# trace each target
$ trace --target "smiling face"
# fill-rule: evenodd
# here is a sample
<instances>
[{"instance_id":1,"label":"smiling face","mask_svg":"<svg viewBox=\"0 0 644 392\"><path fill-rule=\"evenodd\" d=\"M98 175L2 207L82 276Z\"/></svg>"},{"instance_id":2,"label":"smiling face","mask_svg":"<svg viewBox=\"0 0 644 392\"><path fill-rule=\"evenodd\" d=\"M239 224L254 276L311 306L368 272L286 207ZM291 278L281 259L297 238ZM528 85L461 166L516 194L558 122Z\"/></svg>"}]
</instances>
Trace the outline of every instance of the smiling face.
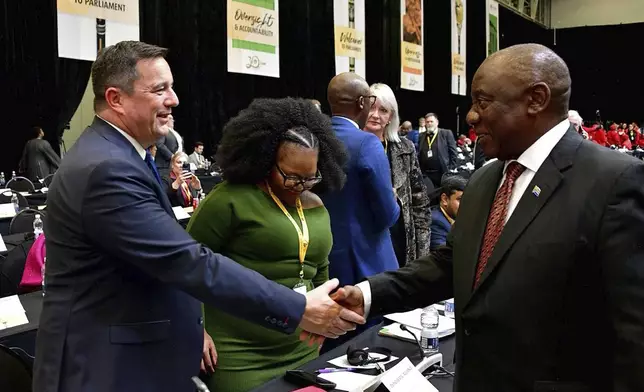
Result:
<instances>
[{"instance_id":1,"label":"smiling face","mask_svg":"<svg viewBox=\"0 0 644 392\"><path fill-rule=\"evenodd\" d=\"M112 108L118 113L120 121L125 130L145 147L149 146L162 136L167 135L172 124L170 116L173 107L175 107L180 103L173 89L173 77L168 64L164 58L139 60L136 67L138 78L134 81L132 93L129 94L115 87L108 88L106 92L107 100L112 104Z\"/></svg>"}]
</instances>

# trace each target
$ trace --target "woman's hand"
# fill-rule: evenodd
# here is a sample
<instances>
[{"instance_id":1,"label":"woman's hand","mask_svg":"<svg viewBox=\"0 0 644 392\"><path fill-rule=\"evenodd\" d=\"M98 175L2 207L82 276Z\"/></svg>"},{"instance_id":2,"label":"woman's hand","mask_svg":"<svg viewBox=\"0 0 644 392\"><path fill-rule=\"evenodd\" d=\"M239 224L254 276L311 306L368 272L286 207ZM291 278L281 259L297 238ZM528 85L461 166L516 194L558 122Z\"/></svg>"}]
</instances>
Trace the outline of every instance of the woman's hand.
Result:
<instances>
[{"instance_id":1,"label":"woman's hand","mask_svg":"<svg viewBox=\"0 0 644 392\"><path fill-rule=\"evenodd\" d=\"M176 178L172 184L172 188L177 191L182 185L182 184L191 179L192 173L188 172L182 172L180 175L176 176Z\"/></svg>"},{"instance_id":2,"label":"woman's hand","mask_svg":"<svg viewBox=\"0 0 644 392\"><path fill-rule=\"evenodd\" d=\"M191 183L191 187L196 190L202 190L200 181L196 175L192 174Z\"/></svg>"},{"instance_id":3,"label":"woman's hand","mask_svg":"<svg viewBox=\"0 0 644 392\"><path fill-rule=\"evenodd\" d=\"M218 356L215 345L212 339L204 328L204 340L202 357L201 366L201 371L211 374L214 373L217 362Z\"/></svg>"}]
</instances>

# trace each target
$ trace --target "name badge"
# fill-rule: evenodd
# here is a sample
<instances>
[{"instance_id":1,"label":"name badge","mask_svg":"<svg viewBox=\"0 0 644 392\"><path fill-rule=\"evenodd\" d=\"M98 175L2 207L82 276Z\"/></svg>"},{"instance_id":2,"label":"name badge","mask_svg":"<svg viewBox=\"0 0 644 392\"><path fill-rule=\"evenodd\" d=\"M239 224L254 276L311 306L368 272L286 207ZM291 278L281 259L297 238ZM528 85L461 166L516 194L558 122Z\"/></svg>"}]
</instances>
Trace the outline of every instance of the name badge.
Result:
<instances>
[{"instance_id":1,"label":"name badge","mask_svg":"<svg viewBox=\"0 0 644 392\"><path fill-rule=\"evenodd\" d=\"M304 295L307 293L307 287L304 283L300 282L293 288L294 291Z\"/></svg>"},{"instance_id":2,"label":"name badge","mask_svg":"<svg viewBox=\"0 0 644 392\"><path fill-rule=\"evenodd\" d=\"M433 157L433 153L431 149L429 151L428 149L427 156L428 158L432 158Z\"/></svg>"}]
</instances>

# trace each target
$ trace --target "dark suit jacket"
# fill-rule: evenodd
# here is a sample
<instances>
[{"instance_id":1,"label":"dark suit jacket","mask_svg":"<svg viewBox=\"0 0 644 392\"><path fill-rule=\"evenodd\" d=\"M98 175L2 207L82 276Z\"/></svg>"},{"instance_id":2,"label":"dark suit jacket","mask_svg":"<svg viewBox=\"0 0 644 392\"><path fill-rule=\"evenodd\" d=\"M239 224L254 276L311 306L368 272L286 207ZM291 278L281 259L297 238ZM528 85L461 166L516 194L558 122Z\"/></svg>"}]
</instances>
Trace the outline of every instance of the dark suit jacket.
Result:
<instances>
[{"instance_id":1,"label":"dark suit jacket","mask_svg":"<svg viewBox=\"0 0 644 392\"><path fill-rule=\"evenodd\" d=\"M434 143L437 143L438 153L438 158L441 166L442 174L456 167L457 163L457 155L456 143L452 131L445 129L439 128L438 131L439 132ZM420 166L422 171L426 172L427 168L424 162L424 156L421 154L426 154L429 147L426 133L424 133L419 135L418 144L419 148L418 149Z\"/></svg>"},{"instance_id":2,"label":"dark suit jacket","mask_svg":"<svg viewBox=\"0 0 644 392\"><path fill-rule=\"evenodd\" d=\"M424 259L420 259L397 271L370 278L374 315L401 310L401 303L411 307L424 306L454 295L456 308L456 392L510 392L555 391L629 392L644 391L644 223L644 164L624 154L612 151L585 140L570 129L543 164L523 195L499 239L478 287L473 291L475 271L489 211L502 176L503 162L493 162L474 173L461 202L458 219L448 238L448 244ZM532 192L535 184L542 190L537 198Z\"/></svg>"},{"instance_id":3,"label":"dark suit jacket","mask_svg":"<svg viewBox=\"0 0 644 392\"><path fill-rule=\"evenodd\" d=\"M408 140L410 140L413 144L415 148L416 151L418 151L419 145L419 130L417 129L413 129L415 130L410 131L406 136Z\"/></svg>"},{"instance_id":4,"label":"dark suit jacket","mask_svg":"<svg viewBox=\"0 0 644 392\"><path fill-rule=\"evenodd\" d=\"M23 174L32 181L36 181L56 172L60 164L60 158L55 152L48 141L36 138L28 141L25 145L19 167L19 172Z\"/></svg>"},{"instance_id":5,"label":"dark suit jacket","mask_svg":"<svg viewBox=\"0 0 644 392\"><path fill-rule=\"evenodd\" d=\"M168 132L167 135L158 139L156 144L157 148L157 152L155 156L155 162L158 168L165 172L170 166L171 157L178 151L179 145L177 140L173 132Z\"/></svg>"},{"instance_id":6,"label":"dark suit jacket","mask_svg":"<svg viewBox=\"0 0 644 392\"><path fill-rule=\"evenodd\" d=\"M398 264L391 240L389 229L398 219L400 210L393 192L389 163L382 145L378 138L372 134L361 130L342 117L332 117L332 123L337 137L342 141L350 156L346 169L347 180L343 190L320 196L330 215L333 238L333 246L329 257L330 265L329 272L330 278L338 278L341 284L354 284L369 276L385 271L398 269Z\"/></svg>"},{"instance_id":7,"label":"dark suit jacket","mask_svg":"<svg viewBox=\"0 0 644 392\"><path fill-rule=\"evenodd\" d=\"M175 220L164 188L160 185L130 142L105 122L97 118L67 154L49 189L45 227L47 238L47 288L38 332L34 376L34 390L40 392L195 391L190 378L198 374L203 342L201 301L243 319L287 333L294 331L304 310L305 297L286 287L276 284L195 242Z\"/></svg>"},{"instance_id":8,"label":"dark suit jacket","mask_svg":"<svg viewBox=\"0 0 644 392\"><path fill-rule=\"evenodd\" d=\"M192 204L186 206L182 193L179 189L176 190L172 188L172 184L175 180L167 176L163 176L162 179L164 188L172 206L190 207ZM189 185L190 192L193 199L198 197L199 191L194 189Z\"/></svg>"},{"instance_id":9,"label":"dark suit jacket","mask_svg":"<svg viewBox=\"0 0 644 392\"><path fill-rule=\"evenodd\" d=\"M447 237L451 230L452 226L447 219L440 208L441 207L435 207L431 212L431 236L430 247L432 251L443 245L445 245L447 241Z\"/></svg>"}]
</instances>

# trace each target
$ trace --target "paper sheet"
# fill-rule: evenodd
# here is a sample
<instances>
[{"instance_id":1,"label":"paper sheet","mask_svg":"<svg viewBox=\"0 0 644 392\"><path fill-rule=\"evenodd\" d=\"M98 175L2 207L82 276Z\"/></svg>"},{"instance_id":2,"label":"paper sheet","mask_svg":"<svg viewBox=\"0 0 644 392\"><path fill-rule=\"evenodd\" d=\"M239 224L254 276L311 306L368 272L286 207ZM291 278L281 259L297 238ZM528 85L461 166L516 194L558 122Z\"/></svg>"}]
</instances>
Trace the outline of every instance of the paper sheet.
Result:
<instances>
[{"instance_id":1,"label":"paper sheet","mask_svg":"<svg viewBox=\"0 0 644 392\"><path fill-rule=\"evenodd\" d=\"M390 392L406 392L410 391L419 392L439 392L413 365L408 358L404 358L404 359L382 376L381 380Z\"/></svg>"},{"instance_id":2,"label":"paper sheet","mask_svg":"<svg viewBox=\"0 0 644 392\"><path fill-rule=\"evenodd\" d=\"M185 211L183 207L179 206L177 206L172 208L174 213L177 220L182 220L191 218L190 217L190 215Z\"/></svg>"},{"instance_id":3,"label":"paper sheet","mask_svg":"<svg viewBox=\"0 0 644 392\"><path fill-rule=\"evenodd\" d=\"M0 204L0 218L11 218L15 216L16 214L15 209L12 203L2 203L4 204Z\"/></svg>"},{"instance_id":4,"label":"paper sheet","mask_svg":"<svg viewBox=\"0 0 644 392\"><path fill-rule=\"evenodd\" d=\"M334 373L322 374L320 377L336 384L336 389L338 390L350 392L362 392L366 390L372 390L370 387L374 389L379 383L379 376L373 376L350 372L338 372Z\"/></svg>"},{"instance_id":5,"label":"paper sheet","mask_svg":"<svg viewBox=\"0 0 644 392\"><path fill-rule=\"evenodd\" d=\"M423 309L416 309L412 311L401 313L396 313L385 315L386 318L401 324L414 328L419 331L423 328L420 323L420 317ZM439 322L438 329L439 337L449 336L455 332L455 323L454 319L439 315ZM408 333L405 333L406 337L410 337Z\"/></svg>"},{"instance_id":6,"label":"paper sheet","mask_svg":"<svg viewBox=\"0 0 644 392\"><path fill-rule=\"evenodd\" d=\"M349 364L346 354L341 356L340 356L327 362L335 366L345 368L353 367L355 368L370 369L377 368L378 364L384 367L388 363L393 362L399 358L392 355L389 361L365 365L366 366L356 366ZM387 357L386 355L378 353L369 353L370 357L378 359ZM366 351L369 348L365 348Z\"/></svg>"},{"instance_id":7,"label":"paper sheet","mask_svg":"<svg viewBox=\"0 0 644 392\"><path fill-rule=\"evenodd\" d=\"M24 309L17 295L1 298L0 299L0 330L14 327L25 324L29 322Z\"/></svg>"},{"instance_id":8,"label":"paper sheet","mask_svg":"<svg viewBox=\"0 0 644 392\"><path fill-rule=\"evenodd\" d=\"M0 252L6 252L7 250L6 245L3 239L1 234L0 237Z\"/></svg>"}]
</instances>

